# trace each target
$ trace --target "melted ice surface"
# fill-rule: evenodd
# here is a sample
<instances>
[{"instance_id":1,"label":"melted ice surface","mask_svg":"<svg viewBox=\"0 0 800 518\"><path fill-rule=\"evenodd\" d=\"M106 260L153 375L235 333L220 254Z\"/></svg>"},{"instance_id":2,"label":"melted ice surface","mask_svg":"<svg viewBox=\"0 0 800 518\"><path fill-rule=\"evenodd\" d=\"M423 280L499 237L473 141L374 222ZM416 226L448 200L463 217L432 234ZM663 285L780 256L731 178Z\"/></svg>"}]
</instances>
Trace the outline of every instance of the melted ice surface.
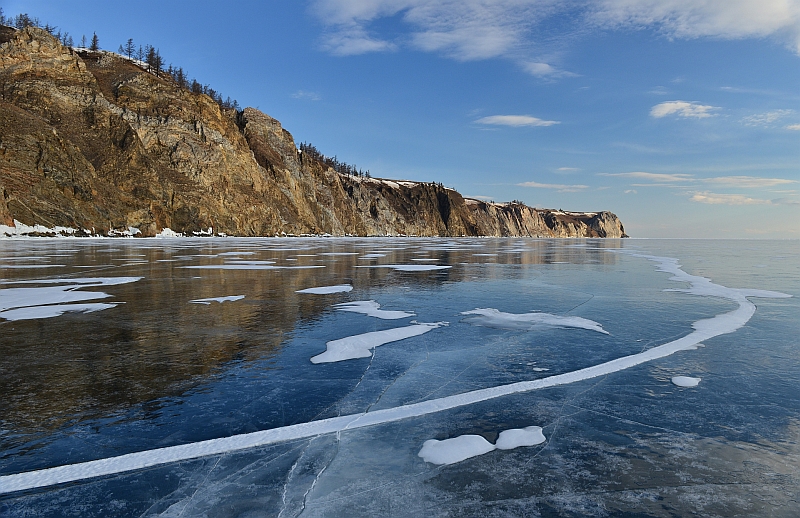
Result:
<instances>
[{"instance_id":1,"label":"melted ice surface","mask_svg":"<svg viewBox=\"0 0 800 518\"><path fill-rule=\"evenodd\" d=\"M343 285L339 285L316 287L308 288L296 291L296 293L307 294L329 294L345 292L349 292L353 289L352 285L347 284Z\"/></svg>"},{"instance_id":2,"label":"melted ice surface","mask_svg":"<svg viewBox=\"0 0 800 518\"><path fill-rule=\"evenodd\" d=\"M424 334L443 325L443 323L421 323L408 326L379 331L365 333L327 342L327 351L311 358L311 362L316 364L334 362L372 356L370 350L384 344Z\"/></svg>"},{"instance_id":3,"label":"melted ice surface","mask_svg":"<svg viewBox=\"0 0 800 518\"><path fill-rule=\"evenodd\" d=\"M506 313L492 308L478 309L462 312L461 315L475 315L467 317L463 321L474 325L501 329L529 331L538 328L550 327L569 328L581 328L606 334L610 334L603 329L601 324L591 320L575 316L561 316L545 313L536 312L521 314Z\"/></svg>"},{"instance_id":4,"label":"melted ice surface","mask_svg":"<svg viewBox=\"0 0 800 518\"><path fill-rule=\"evenodd\" d=\"M415 313L403 311L389 310L380 310L380 303L371 300L367 301L356 301L337 304L333 306L340 311L359 313L378 318L387 320L400 319L415 316Z\"/></svg>"},{"instance_id":5,"label":"melted ice surface","mask_svg":"<svg viewBox=\"0 0 800 518\"><path fill-rule=\"evenodd\" d=\"M690 377L686 376L676 376L671 378L671 382L675 385L681 387L685 387L689 388L697 386L701 380L701 378Z\"/></svg>"}]
</instances>

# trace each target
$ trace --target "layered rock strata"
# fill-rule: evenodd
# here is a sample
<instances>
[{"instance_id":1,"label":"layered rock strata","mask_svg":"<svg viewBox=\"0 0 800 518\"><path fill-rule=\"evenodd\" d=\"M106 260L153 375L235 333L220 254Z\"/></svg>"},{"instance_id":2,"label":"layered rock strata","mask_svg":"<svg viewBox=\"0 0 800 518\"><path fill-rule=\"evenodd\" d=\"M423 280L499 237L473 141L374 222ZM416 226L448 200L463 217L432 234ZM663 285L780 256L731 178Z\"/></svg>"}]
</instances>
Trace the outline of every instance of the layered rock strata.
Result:
<instances>
[{"instance_id":1,"label":"layered rock strata","mask_svg":"<svg viewBox=\"0 0 800 518\"><path fill-rule=\"evenodd\" d=\"M611 212L577 213L536 209L518 203L498 204L469 199L439 184L371 179L343 175L298 151L291 134L276 120L255 109L224 110L207 95L193 93L177 85L170 76L152 74L131 61L112 53L80 51L62 45L47 32L33 27L19 31L0 26L0 225L14 226L16 220L24 225L60 226L107 234L134 228L144 236L153 236L165 228L191 235L212 228L214 232L242 236L268 236L287 234L460 236L623 237L625 232L619 219Z\"/></svg>"}]
</instances>

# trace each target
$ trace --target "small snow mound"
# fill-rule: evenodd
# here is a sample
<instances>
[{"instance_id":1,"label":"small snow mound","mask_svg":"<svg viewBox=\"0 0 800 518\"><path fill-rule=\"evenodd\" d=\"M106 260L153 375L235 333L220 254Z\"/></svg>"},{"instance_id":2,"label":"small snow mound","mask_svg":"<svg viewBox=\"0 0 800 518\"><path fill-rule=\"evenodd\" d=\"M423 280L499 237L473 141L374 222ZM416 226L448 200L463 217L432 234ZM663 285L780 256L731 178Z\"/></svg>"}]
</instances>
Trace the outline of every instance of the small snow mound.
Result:
<instances>
[{"instance_id":1,"label":"small snow mound","mask_svg":"<svg viewBox=\"0 0 800 518\"><path fill-rule=\"evenodd\" d=\"M674 376L671 380L674 385L681 387L691 388L697 386L701 380L701 378L697 378L684 376Z\"/></svg>"},{"instance_id":2,"label":"small snow mound","mask_svg":"<svg viewBox=\"0 0 800 518\"><path fill-rule=\"evenodd\" d=\"M546 439L542 432L542 428L538 426L530 426L522 429L511 429L501 432L496 442L496 449L508 450L523 446L533 446L543 443Z\"/></svg>"},{"instance_id":3,"label":"small snow mound","mask_svg":"<svg viewBox=\"0 0 800 518\"><path fill-rule=\"evenodd\" d=\"M212 302L216 302L221 303L228 301L236 301L245 298L245 295L234 295L230 296L214 297L200 299L190 300L189 303L202 304L208 305Z\"/></svg>"},{"instance_id":4,"label":"small snow mound","mask_svg":"<svg viewBox=\"0 0 800 518\"><path fill-rule=\"evenodd\" d=\"M455 438L440 441L433 439L427 440L418 454L425 462L429 462L437 465L445 465L452 464L493 451L496 447L480 435L463 435Z\"/></svg>"},{"instance_id":5,"label":"small snow mound","mask_svg":"<svg viewBox=\"0 0 800 518\"><path fill-rule=\"evenodd\" d=\"M165 228L154 237L159 238L170 238L183 237L183 233L178 233L174 231L169 228Z\"/></svg>"}]
</instances>

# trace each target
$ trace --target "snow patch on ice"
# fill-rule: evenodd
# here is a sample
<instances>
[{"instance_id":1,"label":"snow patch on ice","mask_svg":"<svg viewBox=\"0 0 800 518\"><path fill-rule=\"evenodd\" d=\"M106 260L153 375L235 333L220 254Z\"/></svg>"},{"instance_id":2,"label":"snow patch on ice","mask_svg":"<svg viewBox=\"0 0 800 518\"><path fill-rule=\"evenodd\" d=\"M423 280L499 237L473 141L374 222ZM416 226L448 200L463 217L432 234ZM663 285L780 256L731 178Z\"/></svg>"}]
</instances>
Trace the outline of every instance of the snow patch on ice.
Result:
<instances>
[{"instance_id":1,"label":"snow patch on ice","mask_svg":"<svg viewBox=\"0 0 800 518\"><path fill-rule=\"evenodd\" d=\"M389 343L424 334L447 323L440 322L438 323L420 323L408 326L379 331L365 333L327 342L327 347L326 351L311 358L311 363L327 363L359 358L371 357L371 349Z\"/></svg>"},{"instance_id":2,"label":"snow patch on ice","mask_svg":"<svg viewBox=\"0 0 800 518\"><path fill-rule=\"evenodd\" d=\"M416 272L440 270L452 268L452 266L446 265L409 264L391 264L387 265L359 265L358 268L390 268L397 271L408 272Z\"/></svg>"},{"instance_id":3,"label":"snow patch on ice","mask_svg":"<svg viewBox=\"0 0 800 518\"><path fill-rule=\"evenodd\" d=\"M172 238L183 237L183 234L174 231L169 228L168 228L161 229L163 230L154 236L157 238Z\"/></svg>"},{"instance_id":4,"label":"snow patch on ice","mask_svg":"<svg viewBox=\"0 0 800 518\"><path fill-rule=\"evenodd\" d=\"M447 465L457 463L492 451L497 448L480 435L463 435L452 439L440 440L431 439L426 441L418 454L424 461L438 465Z\"/></svg>"},{"instance_id":5,"label":"snow patch on ice","mask_svg":"<svg viewBox=\"0 0 800 518\"><path fill-rule=\"evenodd\" d=\"M54 305L34 306L8 310L0 313L0 317L9 321L27 320L34 319L58 317L68 312L75 312L88 313L116 307L119 303L86 303L82 304L70 304Z\"/></svg>"},{"instance_id":6,"label":"snow patch on ice","mask_svg":"<svg viewBox=\"0 0 800 518\"><path fill-rule=\"evenodd\" d=\"M476 315L467 317L463 321L473 325L511 330L521 330L528 331L539 328L553 327L562 328L578 328L590 330L606 334L610 334L603 329L601 324L591 320L575 316L560 316L547 313L535 312L521 314L505 313L493 308L479 308L474 310L462 312L461 315Z\"/></svg>"},{"instance_id":7,"label":"snow patch on ice","mask_svg":"<svg viewBox=\"0 0 800 518\"><path fill-rule=\"evenodd\" d=\"M676 376L671 378L671 382L675 385L680 387L684 387L691 388L697 386L701 380L701 378L690 377L686 376Z\"/></svg>"},{"instance_id":8,"label":"snow patch on ice","mask_svg":"<svg viewBox=\"0 0 800 518\"><path fill-rule=\"evenodd\" d=\"M308 288L296 291L296 293L309 294L332 294L336 293L349 292L353 289L352 285L346 284L344 285L334 285L330 286L316 287Z\"/></svg>"},{"instance_id":9,"label":"snow patch on ice","mask_svg":"<svg viewBox=\"0 0 800 518\"><path fill-rule=\"evenodd\" d=\"M228 296L214 297L198 299L191 300L188 302L192 303L209 305L214 302L222 303L228 301L235 301L240 300L245 298L245 295L231 295L233 296Z\"/></svg>"},{"instance_id":10,"label":"snow patch on ice","mask_svg":"<svg viewBox=\"0 0 800 518\"><path fill-rule=\"evenodd\" d=\"M362 255L358 258L361 259L374 259L381 258L386 256L386 254L374 253L370 253Z\"/></svg>"},{"instance_id":11,"label":"snow patch on ice","mask_svg":"<svg viewBox=\"0 0 800 518\"><path fill-rule=\"evenodd\" d=\"M374 301L371 300L367 301L355 301L333 305L337 310L342 311L359 313L378 318L388 320L400 319L415 316L415 313L403 311L385 310L380 310L380 304Z\"/></svg>"},{"instance_id":12,"label":"snow patch on ice","mask_svg":"<svg viewBox=\"0 0 800 518\"><path fill-rule=\"evenodd\" d=\"M521 429L511 429L503 431L500 433L495 445L497 449L508 450L524 446L534 446L542 443L546 440L542 432L542 428L538 426L531 426Z\"/></svg>"}]
</instances>

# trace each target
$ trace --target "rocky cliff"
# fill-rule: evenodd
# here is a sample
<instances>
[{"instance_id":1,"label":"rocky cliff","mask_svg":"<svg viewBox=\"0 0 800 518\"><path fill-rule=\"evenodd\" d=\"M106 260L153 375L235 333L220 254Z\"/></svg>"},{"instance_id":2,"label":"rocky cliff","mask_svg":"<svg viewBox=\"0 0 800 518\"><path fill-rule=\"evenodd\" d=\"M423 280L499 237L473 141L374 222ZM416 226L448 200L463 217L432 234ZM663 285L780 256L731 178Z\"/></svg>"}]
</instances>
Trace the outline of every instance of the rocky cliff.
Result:
<instances>
[{"instance_id":1,"label":"rocky cliff","mask_svg":"<svg viewBox=\"0 0 800 518\"><path fill-rule=\"evenodd\" d=\"M498 204L463 198L458 192L436 184L362 178L341 174L298 151L291 134L276 120L250 107L240 111L222 108L208 96L183 89L168 76L149 73L135 63L110 52L92 52L65 47L44 30L0 28L0 223L67 227L102 234L135 228L148 237L166 228L185 233L208 231L243 236L268 236L288 234L463 236L625 237L619 218L610 212L578 213L536 209L517 203Z\"/></svg>"}]
</instances>

